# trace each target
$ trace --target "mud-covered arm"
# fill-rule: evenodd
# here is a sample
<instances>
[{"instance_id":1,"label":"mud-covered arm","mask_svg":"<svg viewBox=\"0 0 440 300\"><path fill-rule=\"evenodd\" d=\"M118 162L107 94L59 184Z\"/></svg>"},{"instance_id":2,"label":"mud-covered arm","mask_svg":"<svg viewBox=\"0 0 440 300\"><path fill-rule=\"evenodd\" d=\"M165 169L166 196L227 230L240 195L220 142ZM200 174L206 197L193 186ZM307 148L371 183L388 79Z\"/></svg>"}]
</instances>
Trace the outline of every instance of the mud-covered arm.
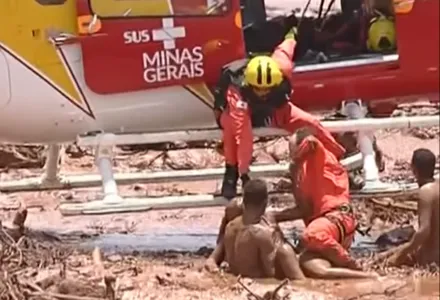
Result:
<instances>
[{"instance_id":1,"label":"mud-covered arm","mask_svg":"<svg viewBox=\"0 0 440 300\"><path fill-rule=\"evenodd\" d=\"M224 215L221 222L217 239L217 243L219 243L219 241L223 239L225 233L226 227L230 221L243 214L243 209L242 202L236 199L235 199L230 202L229 202L225 208Z\"/></svg>"},{"instance_id":2,"label":"mud-covered arm","mask_svg":"<svg viewBox=\"0 0 440 300\"><path fill-rule=\"evenodd\" d=\"M408 243L401 247L403 248L394 255L396 255L395 260L398 261L403 258L412 253L416 250L429 238L431 229L432 207L432 198L431 191L422 187L419 192L418 215L419 228Z\"/></svg>"},{"instance_id":3,"label":"mud-covered arm","mask_svg":"<svg viewBox=\"0 0 440 300\"><path fill-rule=\"evenodd\" d=\"M292 221L296 220L301 219L305 216L299 206L292 206L283 209L279 211L272 211L268 213L273 220L278 223L281 222Z\"/></svg>"},{"instance_id":4,"label":"mud-covered arm","mask_svg":"<svg viewBox=\"0 0 440 300\"><path fill-rule=\"evenodd\" d=\"M225 249L224 242L223 238L219 240L215 248L208 258L207 261L208 266L210 263L215 265L218 266L224 261L225 257Z\"/></svg>"},{"instance_id":5,"label":"mud-covered arm","mask_svg":"<svg viewBox=\"0 0 440 300\"><path fill-rule=\"evenodd\" d=\"M275 268L276 248L274 242L272 238L272 234L269 228L260 228L254 233L254 237L257 246L261 264L262 264L266 277L275 277Z\"/></svg>"}]
</instances>

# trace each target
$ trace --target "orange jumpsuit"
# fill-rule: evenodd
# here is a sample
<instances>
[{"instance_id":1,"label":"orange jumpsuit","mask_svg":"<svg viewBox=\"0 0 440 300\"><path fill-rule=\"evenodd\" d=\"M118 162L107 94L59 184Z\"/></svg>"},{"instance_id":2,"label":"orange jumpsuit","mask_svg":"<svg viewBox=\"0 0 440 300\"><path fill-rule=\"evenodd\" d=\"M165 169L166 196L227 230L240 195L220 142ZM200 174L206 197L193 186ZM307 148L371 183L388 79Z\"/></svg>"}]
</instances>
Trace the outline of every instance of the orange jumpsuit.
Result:
<instances>
[{"instance_id":1,"label":"orange jumpsuit","mask_svg":"<svg viewBox=\"0 0 440 300\"><path fill-rule=\"evenodd\" d=\"M231 84L226 91L226 97L227 105L220 117L220 123L223 130L223 143L225 160L226 164L233 166L237 166L240 174L244 174L248 173L253 151L252 110L249 104L249 99L244 99L240 89ZM317 136L321 141L335 156L339 158L344 154L345 150L336 142L329 132L324 129L317 118L295 106L291 101L286 101L286 103L275 109L270 118L270 125L284 129L291 133L303 126L309 126L315 128ZM285 77L293 87L293 57L296 44L294 38L287 38L277 47L272 55L272 57L278 64ZM292 98L293 91L291 88L289 98Z\"/></svg>"},{"instance_id":2,"label":"orange jumpsuit","mask_svg":"<svg viewBox=\"0 0 440 300\"><path fill-rule=\"evenodd\" d=\"M294 182L294 194L298 204L306 214L305 222L306 228L303 234L303 241L307 249L314 251L333 250L333 254L347 263L351 260L347 250L352 243L357 225L356 220L350 206L349 181L347 172L334 154L330 151L317 139L313 136L308 136L298 146L294 159L296 166L296 171L292 173L292 182ZM345 207L349 211L341 212L340 207Z\"/></svg>"}]
</instances>

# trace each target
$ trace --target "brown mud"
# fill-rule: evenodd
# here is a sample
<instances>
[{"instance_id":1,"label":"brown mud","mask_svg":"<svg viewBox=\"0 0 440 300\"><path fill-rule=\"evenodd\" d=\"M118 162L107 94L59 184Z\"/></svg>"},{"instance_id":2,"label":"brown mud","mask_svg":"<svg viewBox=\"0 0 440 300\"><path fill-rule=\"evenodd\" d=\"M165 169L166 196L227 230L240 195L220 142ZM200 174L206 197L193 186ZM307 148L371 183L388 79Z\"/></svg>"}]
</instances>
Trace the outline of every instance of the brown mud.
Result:
<instances>
[{"instance_id":1,"label":"brown mud","mask_svg":"<svg viewBox=\"0 0 440 300\"><path fill-rule=\"evenodd\" d=\"M101 196L100 187L67 191L24 192L0 195L0 218L3 222L0 232L0 300L45 299L115 299L247 299L249 293L243 286L262 299L272 299L270 293L281 283L273 281L256 281L245 279L240 281L226 273L210 274L203 270L203 260L210 252L223 211L222 207L147 212L143 213L94 216L62 217L56 208L61 200L87 201ZM437 269L421 270L410 268L377 268L386 277L381 281L352 281L348 280L330 281L309 280L304 283L290 282L277 291L278 299L439 299ZM142 145L117 148L114 166L117 172L131 172L182 169L197 169L222 166L222 157L215 149L215 143L197 143L191 144L178 143L171 145ZM414 149L425 146L439 156L439 127L401 130L385 130L377 132L378 144L384 151L386 168L382 175L385 180L412 180L408 162ZM415 200L407 198L366 199L353 202L363 230L371 236L359 236L359 240L372 242L383 232L400 226L416 224L415 212L417 205ZM42 147L20 147L7 145L0 147L0 180L9 180L39 175L44 162ZM120 187L121 195L161 195L211 192L219 188L219 182L214 181L205 183L137 184ZM61 174L96 172L90 150L68 145L62 158ZM254 164L276 163L286 161L287 145L284 138L256 142ZM426 106L419 108L404 106L395 114L438 114L438 106ZM354 252L368 260L374 247L360 243L355 245ZM288 194L288 181L281 179L269 179L271 188ZM287 194L275 194L270 201L272 206L284 206L291 201ZM283 224L283 229L289 237L304 226L301 222ZM13 220L18 211L22 213L26 207L26 227L22 227L24 218Z\"/></svg>"}]
</instances>

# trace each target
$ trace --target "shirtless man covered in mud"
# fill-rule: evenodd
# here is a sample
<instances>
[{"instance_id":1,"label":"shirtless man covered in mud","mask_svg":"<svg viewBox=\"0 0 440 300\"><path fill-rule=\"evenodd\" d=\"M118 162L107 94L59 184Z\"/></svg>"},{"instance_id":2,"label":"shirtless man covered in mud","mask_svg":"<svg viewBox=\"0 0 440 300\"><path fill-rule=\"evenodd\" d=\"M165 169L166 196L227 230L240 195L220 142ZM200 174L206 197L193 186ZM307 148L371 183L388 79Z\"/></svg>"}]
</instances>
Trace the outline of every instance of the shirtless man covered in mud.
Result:
<instances>
[{"instance_id":1,"label":"shirtless man covered in mud","mask_svg":"<svg viewBox=\"0 0 440 300\"><path fill-rule=\"evenodd\" d=\"M386 259L388 265L398 266L399 265L427 265L433 263L439 265L440 248L439 244L440 224L439 219L440 185L439 180L434 178L434 173L436 161L436 157L430 150L421 148L414 151L411 162L412 171L420 188L418 196L418 229L409 242L398 247L379 254L374 263L376 263Z\"/></svg>"},{"instance_id":2,"label":"shirtless man covered in mud","mask_svg":"<svg viewBox=\"0 0 440 300\"><path fill-rule=\"evenodd\" d=\"M206 267L213 272L224 259L229 265L230 271L234 274L254 278L263 278L274 277L280 279L288 278L300 280L306 278L299 266L296 254L292 246L286 241L282 232L275 220L272 214L266 211L268 200L268 194L266 182L256 179L252 179L245 185L244 190L242 206L243 210L241 215L236 217L225 226L224 235L219 236L218 245L207 261Z\"/></svg>"}]
</instances>

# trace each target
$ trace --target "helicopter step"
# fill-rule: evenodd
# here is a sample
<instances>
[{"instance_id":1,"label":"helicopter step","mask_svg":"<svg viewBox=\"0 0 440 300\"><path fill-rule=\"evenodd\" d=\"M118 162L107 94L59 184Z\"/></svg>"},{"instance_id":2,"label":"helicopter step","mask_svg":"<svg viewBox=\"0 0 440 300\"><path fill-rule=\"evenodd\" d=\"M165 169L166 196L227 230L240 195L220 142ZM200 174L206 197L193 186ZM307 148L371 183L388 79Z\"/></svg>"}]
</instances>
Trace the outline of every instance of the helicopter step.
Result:
<instances>
[{"instance_id":1,"label":"helicopter step","mask_svg":"<svg viewBox=\"0 0 440 300\"><path fill-rule=\"evenodd\" d=\"M65 216L86 215L92 215L147 211L152 210L178 209L223 206L230 202L220 195L212 194L200 194L198 195L163 196L159 197L125 198L121 201L108 201L98 200L85 203L75 203L69 202L61 203L59 207L61 214ZM411 194L417 191L417 185L413 184L396 183L387 190L378 191L370 190L355 190L350 192L352 199L356 199L373 196L378 197L387 197L400 196L404 194ZM269 194L277 194L277 192L272 192ZM239 192L238 196L242 196Z\"/></svg>"},{"instance_id":2,"label":"helicopter step","mask_svg":"<svg viewBox=\"0 0 440 300\"><path fill-rule=\"evenodd\" d=\"M213 140L220 137L221 131L217 130L204 131L162 133L160 138L156 133L153 137L148 134L124 134L120 135L112 134L101 134L94 137L79 137L76 142L80 145L96 146L96 163L102 177L104 196L103 200L80 204L66 203L60 206L60 211L65 215L94 213L115 213L123 211L138 211L143 208L148 209L210 206L226 204L227 200L211 195L191 195L176 197L132 199L126 200L121 198L113 175L111 159L113 146L119 144L144 144L171 141ZM440 120L438 116L403 117L378 119L364 118L361 101L344 103L345 110L353 120L322 122L323 126L327 127L332 132L358 131L358 141L360 145L365 181L365 187L358 193L366 195L386 194L388 195L416 190L418 186L410 185L403 185L398 183L390 184L381 182L379 178L379 172L377 168L372 144L373 140L372 132L377 129L388 128L408 128L413 127L436 126ZM254 130L257 136L271 135L285 135L288 133L279 131L275 134L275 129L263 128ZM205 170L197 170L196 173L205 178L209 177ZM286 173L287 165L279 165L281 173Z\"/></svg>"},{"instance_id":3,"label":"helicopter step","mask_svg":"<svg viewBox=\"0 0 440 300\"><path fill-rule=\"evenodd\" d=\"M0 182L0 192L11 192L45 190L78 188L99 186L102 182L101 175L95 174L60 176L58 172L60 146L56 145L49 145L45 169L45 173L42 178L29 178L4 182ZM220 137L221 132L217 130L185 131L175 132L113 135L105 133L106 143L111 145L109 150L111 153L113 145L143 144L180 141L212 140ZM117 184L125 185L135 183L156 183L166 181L182 181L209 180L221 179L224 169L196 170L167 172L115 174L114 178ZM344 121L323 121L323 125L333 131L346 131L356 129L369 128L370 130L380 128L392 128L434 126L439 122L438 116L420 117L352 120ZM269 177L282 175L286 168L282 165L269 165L267 166L254 166L255 175ZM81 146L95 146L102 143L104 135L98 133L94 136L79 136L76 143ZM258 128L254 130L255 136L263 137L268 136L287 135L285 131L272 128ZM347 167L351 165L350 169L359 167L360 155L351 158L352 162L347 162ZM374 168L374 164L368 168ZM368 138L366 141L368 149Z\"/></svg>"},{"instance_id":4,"label":"helicopter step","mask_svg":"<svg viewBox=\"0 0 440 300\"><path fill-rule=\"evenodd\" d=\"M101 175L71 176L63 178L58 176L56 171L58 158L54 157L59 153L54 146L49 148L49 155L47 164L45 180L30 179L12 182L0 183L0 190L9 192L23 190L48 189L60 189L95 186L102 182L104 196L103 200L80 204L74 203L64 203L59 207L64 215L91 213L114 213L122 211L136 211L151 209L221 205L225 200L212 195L188 195L181 198L176 197L133 199L124 199L119 196L117 184L146 183L151 183L221 179L224 171L222 168L214 169L128 174L113 174L112 165L112 155L114 146L124 144L143 144L176 141L212 140L220 137L221 132L217 130L206 130L204 131L188 131L163 133L127 134L117 134L105 133L94 136L78 137L77 144L81 146L95 146L95 162ZM375 119L359 119L340 121L321 122L332 132L359 131L361 140L361 153L343 162L350 169L362 166L365 174L371 176L366 181L365 187L359 191L353 191L353 196L362 197L381 194L392 195L416 190L416 186L396 183L392 184L384 183L379 180L377 168L374 162L374 153L371 146L371 131L383 128L402 128L436 126L439 121L439 116L424 116L420 117L406 117ZM252 177L277 177L287 173L287 164L252 166L251 171ZM287 132L269 128L260 128L254 130L255 136L263 136L286 135Z\"/></svg>"}]
</instances>

